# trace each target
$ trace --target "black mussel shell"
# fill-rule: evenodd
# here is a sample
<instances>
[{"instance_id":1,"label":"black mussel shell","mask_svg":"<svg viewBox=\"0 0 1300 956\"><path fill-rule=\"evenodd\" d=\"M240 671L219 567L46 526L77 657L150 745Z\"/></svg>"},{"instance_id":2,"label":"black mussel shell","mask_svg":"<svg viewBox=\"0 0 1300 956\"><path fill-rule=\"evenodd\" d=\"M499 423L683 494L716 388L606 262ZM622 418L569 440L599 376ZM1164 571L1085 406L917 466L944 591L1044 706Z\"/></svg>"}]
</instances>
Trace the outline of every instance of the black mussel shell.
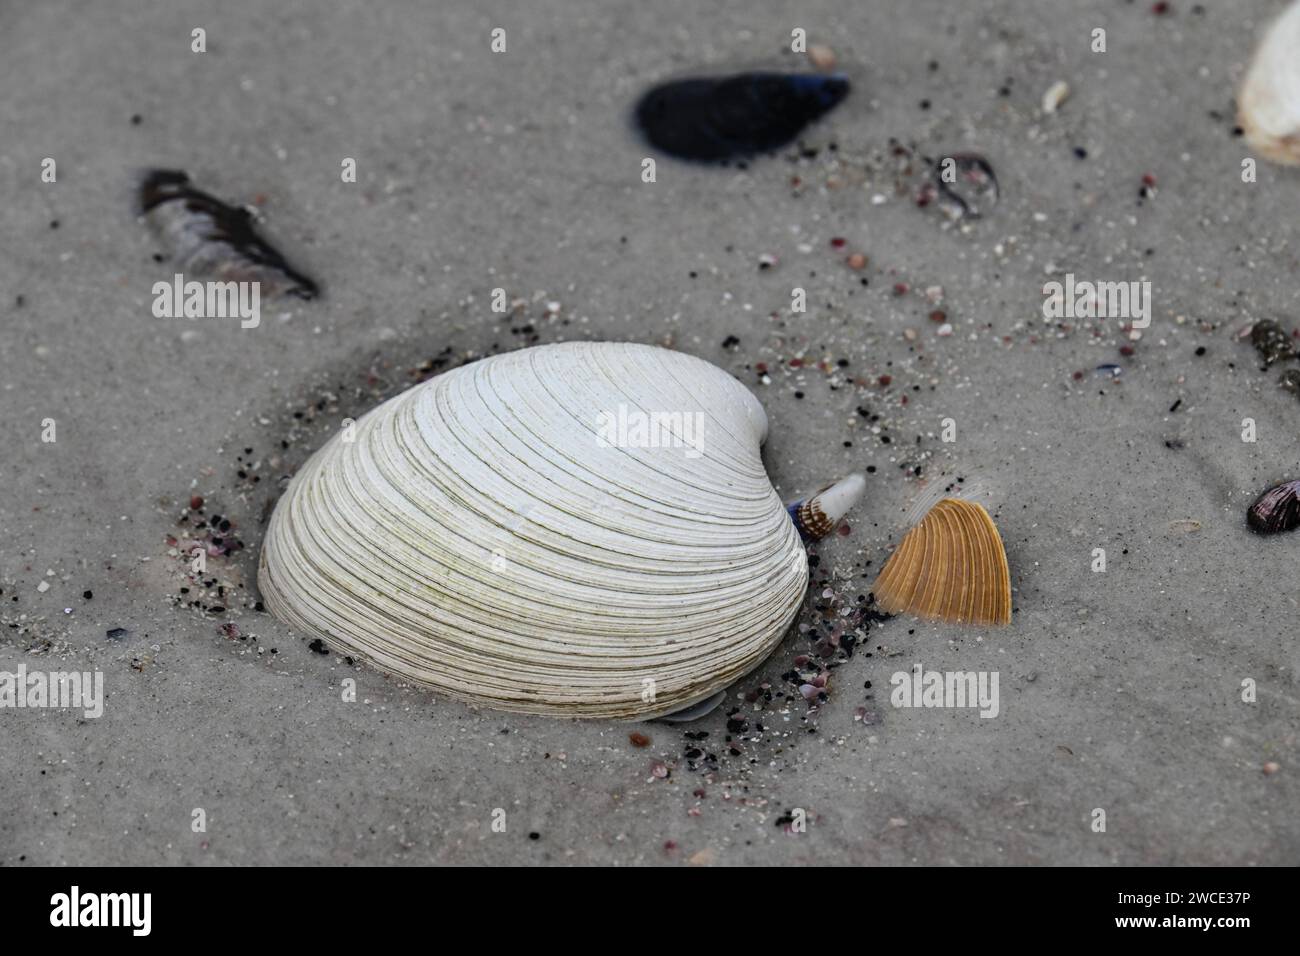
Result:
<instances>
[{"instance_id":1,"label":"black mussel shell","mask_svg":"<svg viewBox=\"0 0 1300 956\"><path fill-rule=\"evenodd\" d=\"M683 159L712 162L734 160L775 150L793 141L805 127L835 107L849 93L849 82L844 76L766 73L760 72L717 78L695 78L678 80L655 87L642 96L635 109L636 122L650 144L664 152Z\"/></svg>"},{"instance_id":2,"label":"black mussel shell","mask_svg":"<svg viewBox=\"0 0 1300 956\"><path fill-rule=\"evenodd\" d=\"M1277 485L1263 493L1247 511L1247 522L1252 531L1262 534L1269 534L1291 530L1300 524L1300 479Z\"/></svg>"}]
</instances>

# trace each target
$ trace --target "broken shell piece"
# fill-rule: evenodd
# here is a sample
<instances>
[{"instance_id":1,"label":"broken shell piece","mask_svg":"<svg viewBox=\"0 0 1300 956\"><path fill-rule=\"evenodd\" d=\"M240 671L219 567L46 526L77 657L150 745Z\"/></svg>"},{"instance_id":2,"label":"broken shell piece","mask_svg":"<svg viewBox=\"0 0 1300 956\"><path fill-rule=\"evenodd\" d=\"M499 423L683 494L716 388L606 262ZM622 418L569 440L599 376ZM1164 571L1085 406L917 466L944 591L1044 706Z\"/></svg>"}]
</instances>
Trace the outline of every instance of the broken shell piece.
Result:
<instances>
[{"instance_id":1,"label":"broken shell piece","mask_svg":"<svg viewBox=\"0 0 1300 956\"><path fill-rule=\"evenodd\" d=\"M1287 165L1300 165L1300 3L1294 3L1268 28L1245 75L1239 95L1239 123L1249 146L1271 161Z\"/></svg>"},{"instance_id":2,"label":"broken shell piece","mask_svg":"<svg viewBox=\"0 0 1300 956\"><path fill-rule=\"evenodd\" d=\"M865 490L865 478L859 474L853 474L835 483L824 487L812 498L787 505L787 510L804 541L813 541L828 535L861 497Z\"/></svg>"},{"instance_id":3,"label":"broken shell piece","mask_svg":"<svg viewBox=\"0 0 1300 956\"><path fill-rule=\"evenodd\" d=\"M837 64L837 58L832 48L826 45L815 44L808 47L807 54L810 61L816 69L825 72L833 71Z\"/></svg>"},{"instance_id":4,"label":"broken shell piece","mask_svg":"<svg viewBox=\"0 0 1300 956\"><path fill-rule=\"evenodd\" d=\"M1062 80L1054 83L1046 90L1042 102L1042 109L1045 114L1053 114L1058 108L1068 97L1070 93L1070 86Z\"/></svg>"},{"instance_id":5,"label":"broken shell piece","mask_svg":"<svg viewBox=\"0 0 1300 956\"><path fill-rule=\"evenodd\" d=\"M999 200L999 186L993 167L983 156L973 153L963 153L939 158L934 166L933 177L938 193L938 205L950 219L978 218L994 206Z\"/></svg>"},{"instance_id":6,"label":"broken shell piece","mask_svg":"<svg viewBox=\"0 0 1300 956\"><path fill-rule=\"evenodd\" d=\"M1002 540L988 513L979 504L961 499L946 498L939 501L905 537L872 586L878 607L890 614L908 612L925 619L980 626L1009 624L1011 620L1011 599L1009 569Z\"/></svg>"},{"instance_id":7,"label":"broken shell piece","mask_svg":"<svg viewBox=\"0 0 1300 956\"><path fill-rule=\"evenodd\" d=\"M1252 504L1247 513L1247 522L1252 531L1261 534L1270 534L1291 530L1300 525L1300 478L1280 484L1266 491Z\"/></svg>"},{"instance_id":8,"label":"broken shell piece","mask_svg":"<svg viewBox=\"0 0 1300 956\"><path fill-rule=\"evenodd\" d=\"M316 283L290 266L283 255L256 234L252 215L247 209L233 206L193 187L187 173L177 170L154 169L146 173L139 190L139 210L162 240L168 245L172 263L183 273L212 275L223 281L247 281L260 283L262 294L270 295L282 292L306 299L313 299L320 292Z\"/></svg>"}]
</instances>

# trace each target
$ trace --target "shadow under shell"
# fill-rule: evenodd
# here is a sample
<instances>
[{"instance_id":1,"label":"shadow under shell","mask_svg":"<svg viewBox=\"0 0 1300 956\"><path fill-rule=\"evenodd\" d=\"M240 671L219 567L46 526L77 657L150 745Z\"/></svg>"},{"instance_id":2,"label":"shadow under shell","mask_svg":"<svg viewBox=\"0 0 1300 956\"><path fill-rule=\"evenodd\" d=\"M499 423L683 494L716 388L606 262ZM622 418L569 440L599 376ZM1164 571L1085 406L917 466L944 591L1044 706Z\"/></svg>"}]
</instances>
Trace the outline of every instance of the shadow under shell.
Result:
<instances>
[{"instance_id":1,"label":"shadow under shell","mask_svg":"<svg viewBox=\"0 0 1300 956\"><path fill-rule=\"evenodd\" d=\"M738 159L775 150L793 141L805 127L831 110L849 94L849 81L841 76L768 73L756 72L718 78L693 78L674 81L655 87L642 96L635 109L636 123L650 144L666 153L684 159L711 162Z\"/></svg>"}]
</instances>

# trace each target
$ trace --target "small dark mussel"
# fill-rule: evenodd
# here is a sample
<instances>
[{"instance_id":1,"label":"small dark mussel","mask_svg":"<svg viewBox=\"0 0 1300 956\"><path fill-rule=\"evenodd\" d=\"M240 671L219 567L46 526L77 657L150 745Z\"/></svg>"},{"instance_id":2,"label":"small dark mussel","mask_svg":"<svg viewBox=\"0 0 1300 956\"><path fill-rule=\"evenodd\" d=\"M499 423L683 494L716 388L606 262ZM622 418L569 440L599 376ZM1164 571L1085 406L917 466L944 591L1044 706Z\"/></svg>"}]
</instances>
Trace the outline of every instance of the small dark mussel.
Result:
<instances>
[{"instance_id":1,"label":"small dark mussel","mask_svg":"<svg viewBox=\"0 0 1300 956\"><path fill-rule=\"evenodd\" d=\"M709 162L723 162L771 152L793 141L807 126L828 112L845 98L851 86L844 76L765 73L759 72L716 78L696 78L673 81L656 87L644 94L635 108L636 123L651 145L678 158Z\"/></svg>"},{"instance_id":2,"label":"small dark mussel","mask_svg":"<svg viewBox=\"0 0 1300 956\"><path fill-rule=\"evenodd\" d=\"M1280 484L1266 491L1252 504L1247 513L1247 522L1252 531L1261 534L1271 534L1291 530L1300 524L1300 478Z\"/></svg>"},{"instance_id":3,"label":"small dark mussel","mask_svg":"<svg viewBox=\"0 0 1300 956\"><path fill-rule=\"evenodd\" d=\"M1000 198L998 180L991 164L984 156L974 153L960 153L940 157L934 164L931 182L922 191L918 204L926 205L933 200L950 219L978 218L993 207Z\"/></svg>"},{"instance_id":4,"label":"small dark mussel","mask_svg":"<svg viewBox=\"0 0 1300 956\"><path fill-rule=\"evenodd\" d=\"M1300 399L1300 369L1294 368L1290 368L1279 378L1279 387Z\"/></svg>"},{"instance_id":5,"label":"small dark mussel","mask_svg":"<svg viewBox=\"0 0 1300 956\"><path fill-rule=\"evenodd\" d=\"M184 273L214 275L225 281L258 281L268 294L285 293L305 299L315 298L319 293L317 283L290 266L283 255L255 233L253 217L247 209L232 206L192 186L188 175L184 171L155 169L146 173L139 189L140 211L169 248L172 263Z\"/></svg>"},{"instance_id":6,"label":"small dark mussel","mask_svg":"<svg viewBox=\"0 0 1300 956\"><path fill-rule=\"evenodd\" d=\"M1251 343L1262 358L1267 368L1280 361L1286 361L1296 358L1297 354L1290 335L1279 323L1270 319L1264 319L1255 323L1251 331Z\"/></svg>"}]
</instances>

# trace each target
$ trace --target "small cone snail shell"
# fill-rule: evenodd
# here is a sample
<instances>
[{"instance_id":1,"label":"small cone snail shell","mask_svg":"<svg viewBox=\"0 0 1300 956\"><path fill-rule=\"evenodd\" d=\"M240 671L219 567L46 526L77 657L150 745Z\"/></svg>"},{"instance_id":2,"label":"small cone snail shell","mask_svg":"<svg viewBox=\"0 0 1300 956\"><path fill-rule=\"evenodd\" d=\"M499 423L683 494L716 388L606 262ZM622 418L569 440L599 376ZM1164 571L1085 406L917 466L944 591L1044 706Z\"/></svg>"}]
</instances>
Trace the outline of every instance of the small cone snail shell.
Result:
<instances>
[{"instance_id":1,"label":"small cone snail shell","mask_svg":"<svg viewBox=\"0 0 1300 956\"><path fill-rule=\"evenodd\" d=\"M759 452L768 424L759 401L732 376L700 359L655 347L616 343L565 343L496 356L447 372L384 403L320 449L297 474L273 513L261 556L258 585L270 610L288 624L396 675L472 703L510 711L567 716L645 718L670 714L707 701L763 661L781 639L803 600L809 576L806 549L767 477ZM826 518L849 507L861 491L860 479L832 495L835 485L810 503Z\"/></svg>"},{"instance_id":2,"label":"small cone snail shell","mask_svg":"<svg viewBox=\"0 0 1300 956\"><path fill-rule=\"evenodd\" d=\"M865 479L860 475L854 474L820 490L816 495L805 501L797 501L787 506L787 510L804 541L812 541L827 536L865 491Z\"/></svg>"}]
</instances>

